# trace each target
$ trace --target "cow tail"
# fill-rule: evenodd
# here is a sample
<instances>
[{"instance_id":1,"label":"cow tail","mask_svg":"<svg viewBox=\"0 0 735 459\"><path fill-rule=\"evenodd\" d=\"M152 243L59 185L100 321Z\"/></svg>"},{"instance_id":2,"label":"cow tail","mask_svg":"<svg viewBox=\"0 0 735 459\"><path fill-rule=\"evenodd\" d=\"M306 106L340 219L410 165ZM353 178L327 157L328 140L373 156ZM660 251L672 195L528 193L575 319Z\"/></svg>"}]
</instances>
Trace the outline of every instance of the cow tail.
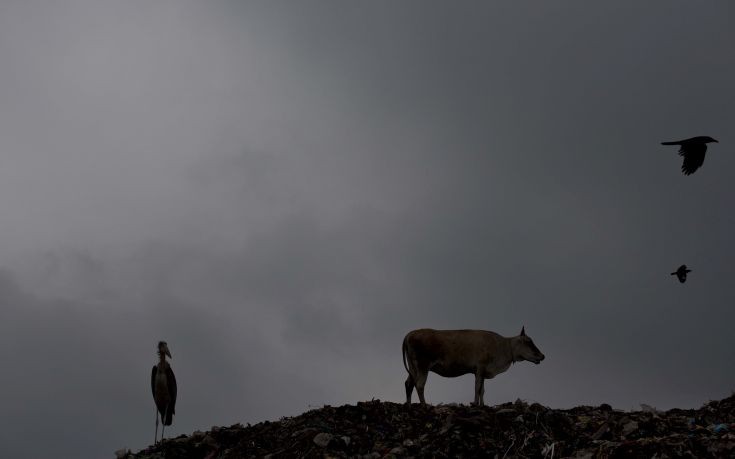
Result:
<instances>
[{"instance_id":1,"label":"cow tail","mask_svg":"<svg viewBox=\"0 0 735 459\"><path fill-rule=\"evenodd\" d=\"M402 355L404 367L409 374L410 375L411 375L411 371L409 369L407 365L406 359L407 347L407 341L408 335L405 336L402 345Z\"/></svg>"}]
</instances>

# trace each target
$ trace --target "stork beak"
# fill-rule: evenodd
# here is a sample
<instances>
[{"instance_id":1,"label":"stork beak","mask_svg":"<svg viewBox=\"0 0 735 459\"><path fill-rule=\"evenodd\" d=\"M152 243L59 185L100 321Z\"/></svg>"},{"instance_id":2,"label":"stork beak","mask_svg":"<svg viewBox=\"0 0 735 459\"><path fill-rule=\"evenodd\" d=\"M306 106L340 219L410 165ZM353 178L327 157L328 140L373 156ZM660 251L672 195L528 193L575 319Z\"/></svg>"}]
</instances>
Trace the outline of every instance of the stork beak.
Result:
<instances>
[{"instance_id":1,"label":"stork beak","mask_svg":"<svg viewBox=\"0 0 735 459\"><path fill-rule=\"evenodd\" d=\"M162 351L164 355L169 356L167 357L172 358L171 354L166 343L162 343L160 350L161 351Z\"/></svg>"}]
</instances>

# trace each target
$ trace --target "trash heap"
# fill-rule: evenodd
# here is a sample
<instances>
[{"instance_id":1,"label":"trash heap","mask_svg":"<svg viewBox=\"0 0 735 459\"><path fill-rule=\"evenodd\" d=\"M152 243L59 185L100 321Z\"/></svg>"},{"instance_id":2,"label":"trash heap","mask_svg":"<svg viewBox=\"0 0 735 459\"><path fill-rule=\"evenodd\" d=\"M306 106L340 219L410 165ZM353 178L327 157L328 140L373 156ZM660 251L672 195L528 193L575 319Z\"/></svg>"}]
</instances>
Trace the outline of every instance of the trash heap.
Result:
<instances>
[{"instance_id":1,"label":"trash heap","mask_svg":"<svg viewBox=\"0 0 735 459\"><path fill-rule=\"evenodd\" d=\"M209 432L195 432L191 435L170 439L134 454L118 453L118 457L151 458L197 458L294 457L335 458L352 457L373 458L396 457L547 457L735 457L735 396L711 402L696 410L673 409L665 412L643 404L640 411L613 410L609 405L582 406L566 410L551 409L537 403L529 404L520 400L492 407L480 407L464 405L410 406L376 400L337 407L326 406L295 417L245 426L215 427Z\"/></svg>"}]
</instances>

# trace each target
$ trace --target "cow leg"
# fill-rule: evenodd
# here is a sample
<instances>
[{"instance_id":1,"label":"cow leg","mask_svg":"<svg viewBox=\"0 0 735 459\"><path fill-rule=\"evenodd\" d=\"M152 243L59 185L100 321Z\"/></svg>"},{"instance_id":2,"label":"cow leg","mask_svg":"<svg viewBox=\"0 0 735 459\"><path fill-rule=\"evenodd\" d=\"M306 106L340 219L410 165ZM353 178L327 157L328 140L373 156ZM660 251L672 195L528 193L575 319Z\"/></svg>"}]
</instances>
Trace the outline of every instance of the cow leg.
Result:
<instances>
[{"instance_id":1,"label":"cow leg","mask_svg":"<svg viewBox=\"0 0 735 459\"><path fill-rule=\"evenodd\" d=\"M482 374L478 372L475 376L475 395L474 404L478 406L484 406L484 378Z\"/></svg>"},{"instance_id":2,"label":"cow leg","mask_svg":"<svg viewBox=\"0 0 735 459\"><path fill-rule=\"evenodd\" d=\"M413 378L409 373L409 375L405 382L406 395L407 399L406 400L406 404L409 405L411 404L411 398L414 387L414 382Z\"/></svg>"},{"instance_id":3,"label":"cow leg","mask_svg":"<svg viewBox=\"0 0 735 459\"><path fill-rule=\"evenodd\" d=\"M428 370L423 371L419 370L416 375L415 384L418 396L422 405L426 405L424 394L424 389L428 374Z\"/></svg>"}]
</instances>

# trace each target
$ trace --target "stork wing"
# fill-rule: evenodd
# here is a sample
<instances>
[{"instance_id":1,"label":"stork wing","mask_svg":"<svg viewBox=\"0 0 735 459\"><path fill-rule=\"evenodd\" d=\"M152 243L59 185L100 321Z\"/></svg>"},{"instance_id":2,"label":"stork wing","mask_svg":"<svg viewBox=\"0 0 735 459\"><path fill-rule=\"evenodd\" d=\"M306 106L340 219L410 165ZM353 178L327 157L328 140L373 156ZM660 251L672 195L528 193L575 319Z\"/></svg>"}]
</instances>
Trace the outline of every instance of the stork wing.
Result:
<instances>
[{"instance_id":1,"label":"stork wing","mask_svg":"<svg viewBox=\"0 0 735 459\"><path fill-rule=\"evenodd\" d=\"M154 399L155 401L155 379L157 371L157 365L154 365L152 369L151 376L151 388Z\"/></svg>"},{"instance_id":2,"label":"stork wing","mask_svg":"<svg viewBox=\"0 0 735 459\"><path fill-rule=\"evenodd\" d=\"M177 388L176 379L173 371L169 365L166 371L167 380L167 384L169 392L171 398L170 405L169 404L171 414L175 414L175 407L177 396Z\"/></svg>"},{"instance_id":3,"label":"stork wing","mask_svg":"<svg viewBox=\"0 0 735 459\"><path fill-rule=\"evenodd\" d=\"M687 144L682 144L678 154L684 158L682 166L682 171L685 175L689 175L696 171L703 164L707 147L705 143L691 143Z\"/></svg>"}]
</instances>

